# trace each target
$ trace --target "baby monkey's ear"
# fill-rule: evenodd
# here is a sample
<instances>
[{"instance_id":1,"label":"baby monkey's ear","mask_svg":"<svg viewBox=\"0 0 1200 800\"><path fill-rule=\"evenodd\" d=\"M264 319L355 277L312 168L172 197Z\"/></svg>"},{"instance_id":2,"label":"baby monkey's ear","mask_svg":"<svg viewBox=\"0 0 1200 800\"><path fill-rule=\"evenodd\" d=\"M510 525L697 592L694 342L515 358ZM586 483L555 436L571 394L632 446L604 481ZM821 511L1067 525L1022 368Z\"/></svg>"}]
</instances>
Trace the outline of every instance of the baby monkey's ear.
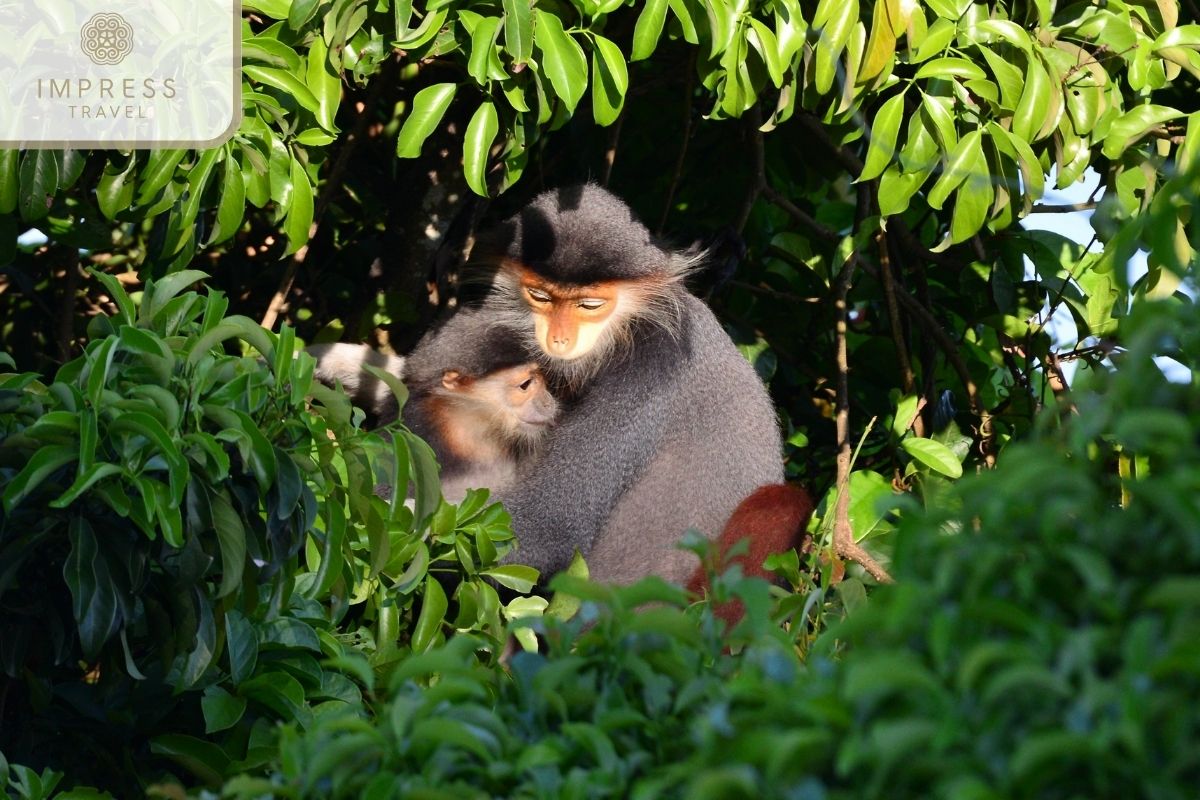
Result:
<instances>
[{"instance_id":1,"label":"baby monkey's ear","mask_svg":"<svg viewBox=\"0 0 1200 800\"><path fill-rule=\"evenodd\" d=\"M448 370L443 373L442 380L442 384L446 390L459 391L465 388L469 383L469 379L461 375L458 371L452 370Z\"/></svg>"}]
</instances>

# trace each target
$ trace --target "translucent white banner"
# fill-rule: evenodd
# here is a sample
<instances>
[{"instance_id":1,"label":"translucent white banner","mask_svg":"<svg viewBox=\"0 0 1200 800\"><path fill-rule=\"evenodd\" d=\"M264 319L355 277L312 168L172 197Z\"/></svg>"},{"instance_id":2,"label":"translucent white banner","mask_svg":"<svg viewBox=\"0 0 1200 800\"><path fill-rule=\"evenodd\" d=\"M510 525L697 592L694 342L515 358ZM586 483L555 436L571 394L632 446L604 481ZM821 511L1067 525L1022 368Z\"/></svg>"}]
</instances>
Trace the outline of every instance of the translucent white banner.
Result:
<instances>
[{"instance_id":1,"label":"translucent white banner","mask_svg":"<svg viewBox=\"0 0 1200 800\"><path fill-rule=\"evenodd\" d=\"M240 120L240 2L233 0L0 0L0 148L79 147L119 148L212 147L231 138Z\"/></svg>"}]
</instances>

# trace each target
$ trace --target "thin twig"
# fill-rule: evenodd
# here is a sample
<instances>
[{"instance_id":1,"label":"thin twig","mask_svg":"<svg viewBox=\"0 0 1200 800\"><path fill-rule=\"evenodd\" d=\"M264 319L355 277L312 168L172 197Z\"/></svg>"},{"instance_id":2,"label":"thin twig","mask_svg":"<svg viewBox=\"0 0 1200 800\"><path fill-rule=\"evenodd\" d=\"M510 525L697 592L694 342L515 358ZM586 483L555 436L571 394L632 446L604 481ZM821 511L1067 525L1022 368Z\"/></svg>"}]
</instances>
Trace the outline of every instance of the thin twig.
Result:
<instances>
[{"instance_id":1,"label":"thin twig","mask_svg":"<svg viewBox=\"0 0 1200 800\"><path fill-rule=\"evenodd\" d=\"M740 235L743 231L754 205L766 186L764 144L761 128L762 122L760 107L756 104L751 107L746 116L746 123L750 128L753 163L753 173L750 184L747 188L747 194L735 226L736 231Z\"/></svg>"},{"instance_id":2,"label":"thin twig","mask_svg":"<svg viewBox=\"0 0 1200 800\"><path fill-rule=\"evenodd\" d=\"M855 542L849 518L850 493L849 488L851 466L853 460L849 426L849 406L847 338L848 292L858 258L856 252L848 258L837 279L835 306L836 321L835 325L836 339L837 394L836 431L838 443L837 466L837 498L834 522L834 550L839 557L857 562L874 578L881 583L893 582L891 576L869 553Z\"/></svg>"},{"instance_id":3,"label":"thin twig","mask_svg":"<svg viewBox=\"0 0 1200 800\"><path fill-rule=\"evenodd\" d=\"M761 190L764 197L770 202L776 205L786 212L798 223L809 231L814 238L831 243L838 243L841 239L841 235L836 231L821 223L794 204L771 186L764 184Z\"/></svg>"},{"instance_id":4,"label":"thin twig","mask_svg":"<svg viewBox=\"0 0 1200 800\"><path fill-rule=\"evenodd\" d=\"M953 341L929 311L919 302L904 292L897 292L896 297L911 314L911 316L939 345L960 379L967 394L970 411L980 419L981 451L989 468L995 465L994 431L991 415L984 406L979 396L979 391ZM870 274L878 280L883 280L877 270L868 262L864 260L861 265Z\"/></svg>"},{"instance_id":5,"label":"thin twig","mask_svg":"<svg viewBox=\"0 0 1200 800\"><path fill-rule=\"evenodd\" d=\"M621 111L611 130L607 147L604 154L604 171L602 184L606 189L609 185L611 176L616 157L627 106Z\"/></svg>"},{"instance_id":6,"label":"thin twig","mask_svg":"<svg viewBox=\"0 0 1200 800\"><path fill-rule=\"evenodd\" d=\"M805 297L792 293L784 292L768 287L737 280L729 280L726 285L740 288L752 292L790 303L818 304L825 301L823 297Z\"/></svg>"},{"instance_id":7,"label":"thin twig","mask_svg":"<svg viewBox=\"0 0 1200 800\"><path fill-rule=\"evenodd\" d=\"M882 229L875 235L879 251L879 271L881 276L893 340L898 359L904 393L911 396L915 391L915 377L912 367L896 297L895 286L886 234ZM924 435L923 419L918 415L914 423L914 429L918 437Z\"/></svg>"},{"instance_id":8,"label":"thin twig","mask_svg":"<svg viewBox=\"0 0 1200 800\"><path fill-rule=\"evenodd\" d=\"M1094 210L1097 206L1096 202L1089 201L1085 202L1066 204L1034 204L1031 208L1031 213L1069 213L1081 211Z\"/></svg>"},{"instance_id":9,"label":"thin twig","mask_svg":"<svg viewBox=\"0 0 1200 800\"><path fill-rule=\"evenodd\" d=\"M658 225L656 230L659 236L663 233L680 179L689 145L693 110L694 81L696 50L692 50L692 54L689 61L685 90L685 103L682 136L680 146L671 180L668 187Z\"/></svg>"}]
</instances>

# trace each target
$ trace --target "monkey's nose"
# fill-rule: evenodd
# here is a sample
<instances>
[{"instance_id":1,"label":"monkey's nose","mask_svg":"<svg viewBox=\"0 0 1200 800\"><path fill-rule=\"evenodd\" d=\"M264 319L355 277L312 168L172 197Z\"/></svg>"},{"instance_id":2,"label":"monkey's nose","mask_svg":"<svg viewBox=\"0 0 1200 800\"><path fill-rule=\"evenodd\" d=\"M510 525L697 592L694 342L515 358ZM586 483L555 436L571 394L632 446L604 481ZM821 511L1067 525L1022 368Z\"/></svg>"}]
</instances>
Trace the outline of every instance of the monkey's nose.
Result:
<instances>
[{"instance_id":1,"label":"monkey's nose","mask_svg":"<svg viewBox=\"0 0 1200 800\"><path fill-rule=\"evenodd\" d=\"M571 348L571 338L563 336L552 336L550 339L550 349L554 354L561 355L568 353Z\"/></svg>"}]
</instances>

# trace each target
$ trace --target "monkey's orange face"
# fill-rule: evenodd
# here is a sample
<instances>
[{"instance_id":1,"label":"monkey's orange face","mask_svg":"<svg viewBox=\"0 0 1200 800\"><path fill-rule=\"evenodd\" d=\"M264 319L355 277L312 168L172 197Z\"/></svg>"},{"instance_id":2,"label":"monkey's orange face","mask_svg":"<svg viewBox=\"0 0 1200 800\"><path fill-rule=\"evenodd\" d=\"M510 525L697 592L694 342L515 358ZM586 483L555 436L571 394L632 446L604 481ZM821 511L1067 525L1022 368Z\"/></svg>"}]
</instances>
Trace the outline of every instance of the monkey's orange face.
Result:
<instances>
[{"instance_id":1,"label":"monkey's orange face","mask_svg":"<svg viewBox=\"0 0 1200 800\"><path fill-rule=\"evenodd\" d=\"M582 286L566 286L547 281L526 270L520 280L522 298L528 305L533 315L536 338L542 349L550 356L565 360L574 360L592 351L604 332L621 302L621 294L617 285L610 283L600 283Z\"/></svg>"}]
</instances>

